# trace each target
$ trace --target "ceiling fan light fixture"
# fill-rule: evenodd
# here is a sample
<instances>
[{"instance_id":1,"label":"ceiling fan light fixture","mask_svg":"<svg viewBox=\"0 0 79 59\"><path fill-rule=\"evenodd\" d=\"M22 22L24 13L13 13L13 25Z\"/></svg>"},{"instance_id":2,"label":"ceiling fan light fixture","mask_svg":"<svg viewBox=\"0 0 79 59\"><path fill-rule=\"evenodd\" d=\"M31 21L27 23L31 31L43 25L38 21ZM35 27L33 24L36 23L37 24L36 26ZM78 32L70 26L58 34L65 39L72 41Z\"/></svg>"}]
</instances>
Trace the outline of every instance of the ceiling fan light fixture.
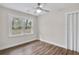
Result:
<instances>
[{"instance_id":1,"label":"ceiling fan light fixture","mask_svg":"<svg viewBox=\"0 0 79 59\"><path fill-rule=\"evenodd\" d=\"M39 9L36 10L37 13L41 13L43 11Z\"/></svg>"}]
</instances>

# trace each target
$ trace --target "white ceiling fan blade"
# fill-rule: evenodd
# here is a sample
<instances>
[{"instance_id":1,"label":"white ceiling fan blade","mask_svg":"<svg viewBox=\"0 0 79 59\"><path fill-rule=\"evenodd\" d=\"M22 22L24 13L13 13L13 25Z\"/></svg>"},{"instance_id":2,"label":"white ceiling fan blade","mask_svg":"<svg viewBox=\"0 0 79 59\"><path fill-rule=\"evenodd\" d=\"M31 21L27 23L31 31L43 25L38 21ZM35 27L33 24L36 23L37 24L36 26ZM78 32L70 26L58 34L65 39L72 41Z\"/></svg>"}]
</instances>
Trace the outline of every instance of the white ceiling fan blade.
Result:
<instances>
[{"instance_id":1,"label":"white ceiling fan blade","mask_svg":"<svg viewBox=\"0 0 79 59\"><path fill-rule=\"evenodd\" d=\"M40 8L40 10L47 12L49 12L49 10L44 9Z\"/></svg>"}]
</instances>

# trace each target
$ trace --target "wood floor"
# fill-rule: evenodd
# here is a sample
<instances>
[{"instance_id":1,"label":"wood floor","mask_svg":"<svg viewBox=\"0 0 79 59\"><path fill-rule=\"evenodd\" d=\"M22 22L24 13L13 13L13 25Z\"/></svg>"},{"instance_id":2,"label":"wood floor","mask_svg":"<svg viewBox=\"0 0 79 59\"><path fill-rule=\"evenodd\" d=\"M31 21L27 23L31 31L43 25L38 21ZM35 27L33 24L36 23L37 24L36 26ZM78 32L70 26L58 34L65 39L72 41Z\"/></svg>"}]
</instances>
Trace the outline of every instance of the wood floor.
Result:
<instances>
[{"instance_id":1,"label":"wood floor","mask_svg":"<svg viewBox=\"0 0 79 59\"><path fill-rule=\"evenodd\" d=\"M28 44L25 44L23 45L11 48L1 51L0 50L0 55L79 55L79 53L69 50L67 50L63 48L53 45L40 41L35 41Z\"/></svg>"}]
</instances>

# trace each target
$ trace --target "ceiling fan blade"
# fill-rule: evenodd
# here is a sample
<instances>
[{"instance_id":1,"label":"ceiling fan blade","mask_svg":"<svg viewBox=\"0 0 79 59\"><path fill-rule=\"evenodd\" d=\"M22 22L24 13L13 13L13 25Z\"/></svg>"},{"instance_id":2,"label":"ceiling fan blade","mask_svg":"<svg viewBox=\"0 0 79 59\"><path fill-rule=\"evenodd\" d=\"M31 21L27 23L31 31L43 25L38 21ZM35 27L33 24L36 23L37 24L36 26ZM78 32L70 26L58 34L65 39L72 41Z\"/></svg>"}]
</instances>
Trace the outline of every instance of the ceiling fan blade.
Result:
<instances>
[{"instance_id":1,"label":"ceiling fan blade","mask_svg":"<svg viewBox=\"0 0 79 59\"><path fill-rule=\"evenodd\" d=\"M49 12L49 10L44 9L40 8L40 10L47 12Z\"/></svg>"}]
</instances>

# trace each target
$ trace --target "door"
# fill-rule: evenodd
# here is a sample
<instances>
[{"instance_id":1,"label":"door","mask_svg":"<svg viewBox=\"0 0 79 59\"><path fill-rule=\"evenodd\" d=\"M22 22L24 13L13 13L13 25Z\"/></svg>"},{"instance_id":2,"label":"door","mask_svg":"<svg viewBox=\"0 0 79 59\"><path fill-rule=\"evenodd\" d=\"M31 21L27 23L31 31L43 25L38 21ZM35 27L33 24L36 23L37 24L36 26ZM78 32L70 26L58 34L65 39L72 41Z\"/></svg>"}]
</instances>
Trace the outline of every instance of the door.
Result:
<instances>
[{"instance_id":1,"label":"door","mask_svg":"<svg viewBox=\"0 0 79 59\"><path fill-rule=\"evenodd\" d=\"M74 50L75 51L79 51L79 38L78 40L79 36L79 29L78 31L79 27L78 25L79 25L78 17L79 19L79 12L69 12L71 13L67 13L66 16L66 37L67 49Z\"/></svg>"}]
</instances>

